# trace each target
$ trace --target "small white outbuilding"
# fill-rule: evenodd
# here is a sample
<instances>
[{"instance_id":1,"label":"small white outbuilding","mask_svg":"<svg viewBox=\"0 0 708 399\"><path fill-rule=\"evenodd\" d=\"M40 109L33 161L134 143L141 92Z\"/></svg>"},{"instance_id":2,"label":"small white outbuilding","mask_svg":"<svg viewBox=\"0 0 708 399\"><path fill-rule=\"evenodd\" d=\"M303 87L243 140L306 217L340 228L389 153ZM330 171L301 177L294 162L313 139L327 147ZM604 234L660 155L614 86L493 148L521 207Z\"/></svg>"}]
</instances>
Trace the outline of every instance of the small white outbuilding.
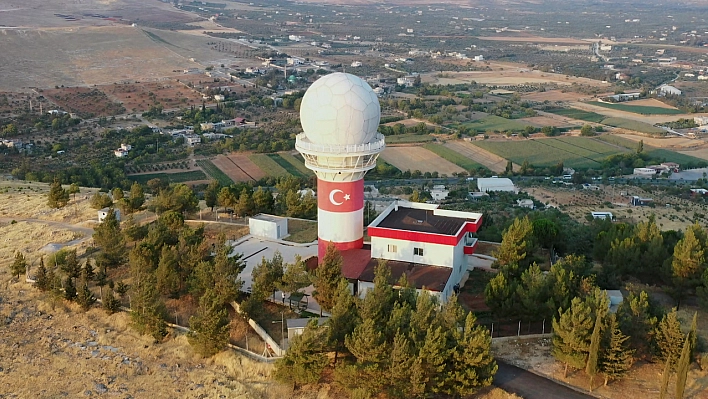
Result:
<instances>
[{"instance_id":1,"label":"small white outbuilding","mask_svg":"<svg viewBox=\"0 0 708 399\"><path fill-rule=\"evenodd\" d=\"M101 209L98 211L98 222L103 222L103 221L107 216L111 208L110 207L106 207ZM116 220L120 222L121 218L120 210L114 208L115 216L116 216Z\"/></svg>"},{"instance_id":2,"label":"small white outbuilding","mask_svg":"<svg viewBox=\"0 0 708 399\"><path fill-rule=\"evenodd\" d=\"M477 179L477 185L480 192L500 191L513 192L518 191L512 181L508 178L501 178L493 177L491 178L481 178Z\"/></svg>"},{"instance_id":3,"label":"small white outbuilding","mask_svg":"<svg viewBox=\"0 0 708 399\"><path fill-rule=\"evenodd\" d=\"M288 222L287 218L280 217L266 214L259 214L249 218L249 230L251 235L271 239L282 239L288 235Z\"/></svg>"}]
</instances>

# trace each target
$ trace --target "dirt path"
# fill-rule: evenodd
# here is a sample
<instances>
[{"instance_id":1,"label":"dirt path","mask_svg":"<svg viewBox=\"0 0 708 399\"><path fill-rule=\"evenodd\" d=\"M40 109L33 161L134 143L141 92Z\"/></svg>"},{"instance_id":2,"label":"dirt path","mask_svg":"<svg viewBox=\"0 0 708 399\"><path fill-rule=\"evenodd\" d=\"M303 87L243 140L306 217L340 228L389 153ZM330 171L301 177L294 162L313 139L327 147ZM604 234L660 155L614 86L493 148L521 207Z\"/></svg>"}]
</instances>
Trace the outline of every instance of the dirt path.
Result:
<instances>
[{"instance_id":1,"label":"dirt path","mask_svg":"<svg viewBox=\"0 0 708 399\"><path fill-rule=\"evenodd\" d=\"M629 112L621 111L593 105L581 102L571 102L569 105L574 108L580 109L586 111L593 112L610 117L618 117L642 122L652 124L673 121L683 118L692 119L697 116L708 116L705 114L694 114L672 115L643 115Z\"/></svg>"},{"instance_id":2,"label":"dirt path","mask_svg":"<svg viewBox=\"0 0 708 399\"><path fill-rule=\"evenodd\" d=\"M10 222L14 220L18 222L37 223L45 224L51 226L63 228L69 230L83 234L87 237L84 238L91 238L94 232L94 229L73 224L47 220L31 218L11 217L0 217L0 223Z\"/></svg>"},{"instance_id":3,"label":"dirt path","mask_svg":"<svg viewBox=\"0 0 708 399\"><path fill-rule=\"evenodd\" d=\"M485 166L494 172L500 173L505 171L507 163L506 159L465 141L450 141L445 144L445 146ZM513 164L514 169L518 170L521 165Z\"/></svg>"}]
</instances>

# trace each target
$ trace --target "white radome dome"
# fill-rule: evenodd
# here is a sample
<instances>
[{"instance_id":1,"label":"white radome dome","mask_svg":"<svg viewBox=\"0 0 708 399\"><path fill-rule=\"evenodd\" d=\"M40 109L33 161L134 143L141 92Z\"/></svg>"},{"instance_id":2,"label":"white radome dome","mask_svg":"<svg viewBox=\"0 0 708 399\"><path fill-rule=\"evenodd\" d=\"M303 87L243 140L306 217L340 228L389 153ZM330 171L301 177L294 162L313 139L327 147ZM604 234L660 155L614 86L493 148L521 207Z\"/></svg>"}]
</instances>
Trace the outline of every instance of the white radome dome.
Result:
<instances>
[{"instance_id":1,"label":"white radome dome","mask_svg":"<svg viewBox=\"0 0 708 399\"><path fill-rule=\"evenodd\" d=\"M376 135L380 119L380 106L377 96L366 82L354 75L343 73L332 73L319 79L308 88L301 103L300 110L301 125L308 140L317 144L340 145L352 145L368 143L372 141Z\"/></svg>"}]
</instances>

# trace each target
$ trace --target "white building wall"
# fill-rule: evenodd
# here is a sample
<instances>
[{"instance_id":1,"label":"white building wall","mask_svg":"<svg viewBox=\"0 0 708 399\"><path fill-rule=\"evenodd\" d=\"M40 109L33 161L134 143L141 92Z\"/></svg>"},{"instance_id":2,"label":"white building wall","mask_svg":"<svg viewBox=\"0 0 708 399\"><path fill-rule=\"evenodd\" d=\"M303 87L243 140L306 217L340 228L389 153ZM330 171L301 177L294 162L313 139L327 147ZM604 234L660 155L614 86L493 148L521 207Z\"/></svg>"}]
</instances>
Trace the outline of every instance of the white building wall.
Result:
<instances>
[{"instance_id":1,"label":"white building wall","mask_svg":"<svg viewBox=\"0 0 708 399\"><path fill-rule=\"evenodd\" d=\"M463 240L455 247L447 245L417 242L379 237L371 237L371 257L377 258L425 264L438 266L453 267L456 258L461 260L464 255L463 250ZM414 255L414 248L423 248L423 256ZM389 245L396 245L396 252L388 252Z\"/></svg>"},{"instance_id":2,"label":"white building wall","mask_svg":"<svg viewBox=\"0 0 708 399\"><path fill-rule=\"evenodd\" d=\"M256 218L249 218L249 230L251 235L273 239L280 239L287 235L287 219L283 218L279 218L278 220L263 220Z\"/></svg>"}]
</instances>

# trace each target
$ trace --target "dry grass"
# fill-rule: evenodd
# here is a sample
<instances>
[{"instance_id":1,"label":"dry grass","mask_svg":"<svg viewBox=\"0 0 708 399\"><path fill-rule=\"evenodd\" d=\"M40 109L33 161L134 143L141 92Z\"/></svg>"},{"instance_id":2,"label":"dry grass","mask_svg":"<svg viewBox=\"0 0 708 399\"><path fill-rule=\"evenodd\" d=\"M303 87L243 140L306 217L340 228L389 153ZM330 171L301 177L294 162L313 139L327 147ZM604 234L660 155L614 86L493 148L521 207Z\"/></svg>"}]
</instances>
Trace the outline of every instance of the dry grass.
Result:
<instances>
[{"instance_id":1,"label":"dry grass","mask_svg":"<svg viewBox=\"0 0 708 399\"><path fill-rule=\"evenodd\" d=\"M27 218L75 224L97 219L97 212L90 207L90 199L98 189L92 188L81 188L81 192L76 195L76 201L72 199L66 207L59 209L50 209L47 204L47 194L49 190L49 185L45 183L33 183L21 181L0 181L0 218Z\"/></svg>"},{"instance_id":2,"label":"dry grass","mask_svg":"<svg viewBox=\"0 0 708 399\"><path fill-rule=\"evenodd\" d=\"M19 222L14 224L8 222L4 223L0 223L0 253L0 265L9 264L14 258L15 251L21 251L26 257L29 264L34 265L37 261L40 255L40 249L49 243L65 243L82 236L81 234L64 229L52 227L46 224L40 223Z\"/></svg>"}]
</instances>

